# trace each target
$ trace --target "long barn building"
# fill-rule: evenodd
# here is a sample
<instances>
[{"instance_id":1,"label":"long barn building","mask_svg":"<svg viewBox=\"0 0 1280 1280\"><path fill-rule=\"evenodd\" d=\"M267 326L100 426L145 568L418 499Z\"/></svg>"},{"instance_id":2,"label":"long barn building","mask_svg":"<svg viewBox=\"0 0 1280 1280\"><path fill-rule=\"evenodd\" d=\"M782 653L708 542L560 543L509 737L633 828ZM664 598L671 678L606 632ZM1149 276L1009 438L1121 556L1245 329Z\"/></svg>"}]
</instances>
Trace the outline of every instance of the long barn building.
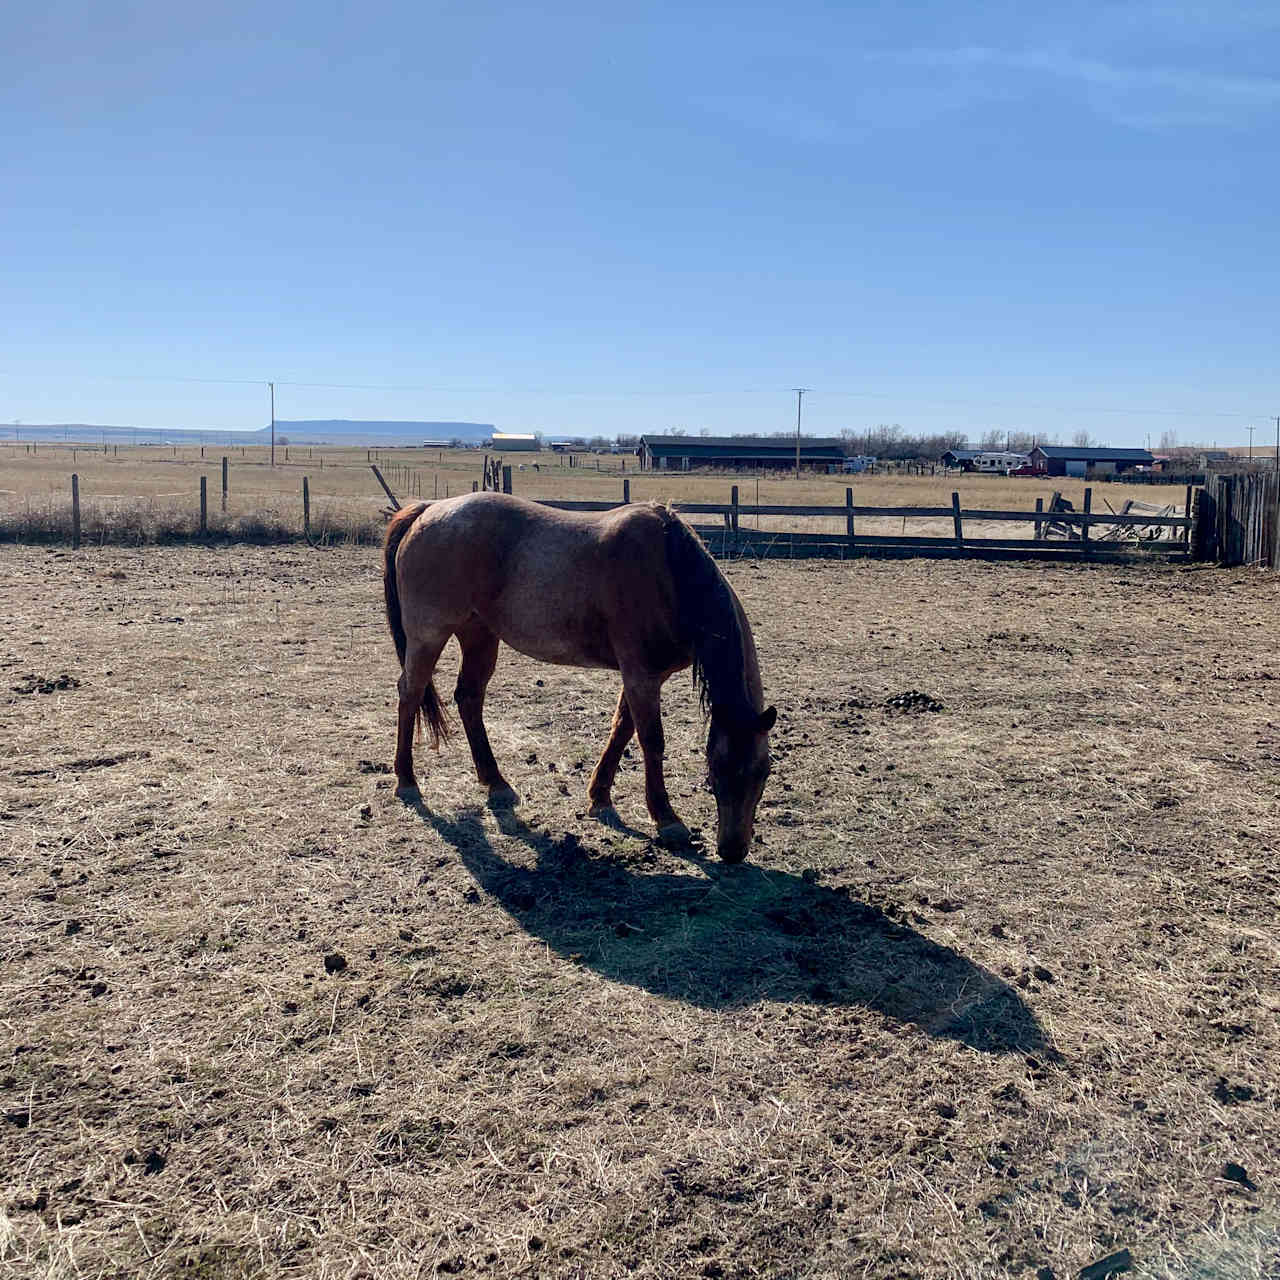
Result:
<instances>
[{"instance_id":1,"label":"long barn building","mask_svg":"<svg viewBox=\"0 0 1280 1280\"><path fill-rule=\"evenodd\" d=\"M1039 471L1050 476L1086 477L1092 475L1104 475L1120 473L1136 467L1151 468L1155 458L1147 449L1067 446L1036 446L1031 453L1031 463Z\"/></svg>"},{"instance_id":2,"label":"long barn building","mask_svg":"<svg viewBox=\"0 0 1280 1280\"><path fill-rule=\"evenodd\" d=\"M776 470L795 470L796 446L794 438L698 437L661 435L642 437L637 453L642 469L687 471L698 468L733 470L765 469ZM843 443L837 439L800 439L800 467L826 471L830 467L841 468L844 456Z\"/></svg>"}]
</instances>

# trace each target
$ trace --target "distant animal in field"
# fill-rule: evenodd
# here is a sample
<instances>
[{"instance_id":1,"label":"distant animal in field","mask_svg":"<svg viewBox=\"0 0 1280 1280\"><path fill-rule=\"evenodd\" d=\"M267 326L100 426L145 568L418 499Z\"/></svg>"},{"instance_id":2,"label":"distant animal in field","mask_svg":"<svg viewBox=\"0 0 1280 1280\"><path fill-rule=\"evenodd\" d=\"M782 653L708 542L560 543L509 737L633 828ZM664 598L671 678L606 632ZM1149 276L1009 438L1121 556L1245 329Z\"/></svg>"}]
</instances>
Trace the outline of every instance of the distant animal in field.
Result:
<instances>
[{"instance_id":1,"label":"distant animal in field","mask_svg":"<svg viewBox=\"0 0 1280 1280\"><path fill-rule=\"evenodd\" d=\"M482 492L400 508L387 529L384 559L386 613L401 665L396 755L397 795L410 802L421 799L412 757L414 724L425 717L436 746L447 736L446 716L432 679L437 660L450 637L457 636L463 657L454 697L480 782L496 804L517 800L495 761L483 720L483 703L501 642L541 662L618 670L623 683L608 740L589 782L588 795L592 815L613 819L612 787L623 752L634 732L643 751L646 803L661 839L672 844L689 840L688 830L672 808L664 778L660 689L669 676L690 666L709 724L706 767L718 814L717 851L726 862L740 862L749 852L757 807L770 771L768 737L777 709L765 708L754 638L739 600L696 534L677 514L661 505L637 504L593 514L564 512L508 495Z\"/></svg>"}]
</instances>

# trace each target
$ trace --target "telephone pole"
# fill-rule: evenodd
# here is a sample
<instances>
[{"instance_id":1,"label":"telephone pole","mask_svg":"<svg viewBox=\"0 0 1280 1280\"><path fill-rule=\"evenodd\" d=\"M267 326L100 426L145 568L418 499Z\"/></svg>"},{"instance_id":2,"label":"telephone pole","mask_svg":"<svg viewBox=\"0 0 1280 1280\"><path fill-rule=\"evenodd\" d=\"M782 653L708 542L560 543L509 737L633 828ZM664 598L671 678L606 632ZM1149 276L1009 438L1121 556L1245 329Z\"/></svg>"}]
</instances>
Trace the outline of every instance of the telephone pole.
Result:
<instances>
[{"instance_id":1,"label":"telephone pole","mask_svg":"<svg viewBox=\"0 0 1280 1280\"><path fill-rule=\"evenodd\" d=\"M802 397L809 388L794 388L797 395L796 436L795 467L796 480L800 478L800 442ZM1280 424L1280 418L1277 423ZM1280 431L1280 425L1277 430Z\"/></svg>"},{"instance_id":2,"label":"telephone pole","mask_svg":"<svg viewBox=\"0 0 1280 1280\"><path fill-rule=\"evenodd\" d=\"M1251 425L1248 427L1249 437L1248 459L1251 464L1252 458L1252 445L1255 426Z\"/></svg>"},{"instance_id":3,"label":"telephone pole","mask_svg":"<svg viewBox=\"0 0 1280 1280\"><path fill-rule=\"evenodd\" d=\"M1274 419L1276 423L1276 441L1275 470L1280 474L1280 415L1276 415Z\"/></svg>"},{"instance_id":4,"label":"telephone pole","mask_svg":"<svg viewBox=\"0 0 1280 1280\"><path fill-rule=\"evenodd\" d=\"M271 429L270 464L273 469L275 463L275 424L274 401L274 381L268 382L270 394Z\"/></svg>"}]
</instances>

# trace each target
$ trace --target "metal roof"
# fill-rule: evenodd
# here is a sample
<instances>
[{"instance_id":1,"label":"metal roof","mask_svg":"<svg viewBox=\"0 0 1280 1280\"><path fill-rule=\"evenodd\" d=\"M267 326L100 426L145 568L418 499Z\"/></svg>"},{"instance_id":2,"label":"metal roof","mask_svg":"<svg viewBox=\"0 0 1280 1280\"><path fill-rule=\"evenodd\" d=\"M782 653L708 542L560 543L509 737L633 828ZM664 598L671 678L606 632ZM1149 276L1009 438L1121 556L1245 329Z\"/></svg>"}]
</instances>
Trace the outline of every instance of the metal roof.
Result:
<instances>
[{"instance_id":1,"label":"metal roof","mask_svg":"<svg viewBox=\"0 0 1280 1280\"><path fill-rule=\"evenodd\" d=\"M1067 460L1129 461L1149 464L1154 460L1153 455L1146 449L1061 446L1038 446L1031 451L1045 457Z\"/></svg>"},{"instance_id":2,"label":"metal roof","mask_svg":"<svg viewBox=\"0 0 1280 1280\"><path fill-rule=\"evenodd\" d=\"M656 456L715 457L766 457L794 458L796 447L795 438L705 437L671 436L643 436L640 443ZM840 439L807 439L802 437L800 443L801 458L819 456L836 460L843 457L844 445Z\"/></svg>"}]
</instances>

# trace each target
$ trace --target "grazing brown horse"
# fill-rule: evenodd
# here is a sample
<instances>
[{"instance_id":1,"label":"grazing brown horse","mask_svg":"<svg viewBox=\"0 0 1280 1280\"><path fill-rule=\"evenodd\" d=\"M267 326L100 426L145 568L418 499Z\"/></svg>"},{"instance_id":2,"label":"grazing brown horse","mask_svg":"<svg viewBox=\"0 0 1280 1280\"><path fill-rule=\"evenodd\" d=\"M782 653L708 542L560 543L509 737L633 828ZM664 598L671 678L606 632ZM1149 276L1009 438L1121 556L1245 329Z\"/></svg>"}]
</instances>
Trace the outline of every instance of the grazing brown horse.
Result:
<instances>
[{"instance_id":1,"label":"grazing brown horse","mask_svg":"<svg viewBox=\"0 0 1280 1280\"><path fill-rule=\"evenodd\" d=\"M608 741L590 780L588 792L592 815L613 818L612 788L621 754L635 732L644 757L646 802L661 839L675 843L690 835L672 808L664 780L660 689L667 677L691 665L704 709L711 714L706 763L718 811L718 852L727 862L741 861L749 851L756 809L769 771L768 733L777 718L773 706L765 710L753 635L737 598L696 534L674 513L659 505L630 505L599 514L568 513L500 493L480 493L405 507L394 515L386 532L384 581L387 616L401 664L396 757L397 795L412 802L420 798L412 762L412 733L420 714L427 720L436 746L447 733L443 708L433 683L434 668L447 640L456 635L463 652L455 699L481 784L489 789L491 802L512 803L516 798L495 762L482 717L483 702L501 642L544 662L619 670L623 685Z\"/></svg>"}]
</instances>

